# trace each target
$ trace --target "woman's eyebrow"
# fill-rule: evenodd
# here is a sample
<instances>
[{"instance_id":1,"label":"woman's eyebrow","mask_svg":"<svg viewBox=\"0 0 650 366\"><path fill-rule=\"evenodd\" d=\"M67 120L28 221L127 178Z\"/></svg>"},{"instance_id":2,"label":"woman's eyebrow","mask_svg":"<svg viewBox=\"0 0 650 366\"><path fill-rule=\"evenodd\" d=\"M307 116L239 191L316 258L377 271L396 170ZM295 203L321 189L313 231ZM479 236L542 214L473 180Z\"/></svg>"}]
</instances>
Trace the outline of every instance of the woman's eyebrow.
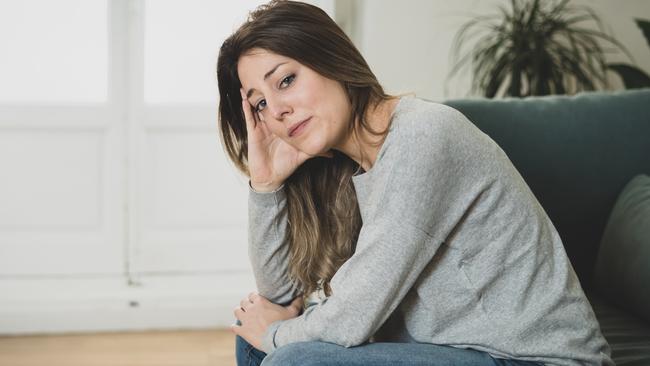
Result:
<instances>
[{"instance_id":1,"label":"woman's eyebrow","mask_svg":"<svg viewBox=\"0 0 650 366\"><path fill-rule=\"evenodd\" d=\"M263 80L267 80L277 69L280 66L287 63L288 62L281 62L275 66L269 71L265 74ZM252 88L250 89L249 89L246 95L247 95L247 98L251 98L250 97L256 89Z\"/></svg>"}]
</instances>

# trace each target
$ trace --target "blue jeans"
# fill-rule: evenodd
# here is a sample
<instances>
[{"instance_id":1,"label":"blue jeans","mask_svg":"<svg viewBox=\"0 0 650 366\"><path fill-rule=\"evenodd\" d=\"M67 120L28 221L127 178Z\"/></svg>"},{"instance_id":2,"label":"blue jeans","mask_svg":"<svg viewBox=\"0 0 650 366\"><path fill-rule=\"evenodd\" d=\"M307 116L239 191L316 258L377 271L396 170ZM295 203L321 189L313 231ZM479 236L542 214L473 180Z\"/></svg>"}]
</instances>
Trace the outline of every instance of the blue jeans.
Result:
<instances>
[{"instance_id":1,"label":"blue jeans","mask_svg":"<svg viewBox=\"0 0 650 366\"><path fill-rule=\"evenodd\" d=\"M529 366L542 364L533 362L493 358L487 353L474 350L454 348L454 347L420 343L371 343L349 348L325 342L303 342L288 344L277 349L267 357L265 353L256 349L242 338L236 335L236 358L238 366L292 366L296 365L305 366L398 366L471 366L488 365L511 366Z\"/></svg>"}]
</instances>

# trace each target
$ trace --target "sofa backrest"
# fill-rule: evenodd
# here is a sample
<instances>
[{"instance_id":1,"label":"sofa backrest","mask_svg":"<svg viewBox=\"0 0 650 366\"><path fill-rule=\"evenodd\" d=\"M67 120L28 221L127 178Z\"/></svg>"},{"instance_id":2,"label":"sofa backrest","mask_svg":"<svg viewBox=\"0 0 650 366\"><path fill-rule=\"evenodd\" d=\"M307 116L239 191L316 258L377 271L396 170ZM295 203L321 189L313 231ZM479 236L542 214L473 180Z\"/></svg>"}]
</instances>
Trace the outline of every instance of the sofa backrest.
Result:
<instances>
[{"instance_id":1,"label":"sofa backrest","mask_svg":"<svg viewBox=\"0 0 650 366\"><path fill-rule=\"evenodd\" d=\"M617 196L632 177L640 173L650 174L650 88L617 92L595 92L581 93L574 96L553 96L499 99L460 99L443 102L460 111L501 146L524 178L549 216L561 236L568 255L584 287L590 288L598 248L604 228Z\"/></svg>"}]
</instances>

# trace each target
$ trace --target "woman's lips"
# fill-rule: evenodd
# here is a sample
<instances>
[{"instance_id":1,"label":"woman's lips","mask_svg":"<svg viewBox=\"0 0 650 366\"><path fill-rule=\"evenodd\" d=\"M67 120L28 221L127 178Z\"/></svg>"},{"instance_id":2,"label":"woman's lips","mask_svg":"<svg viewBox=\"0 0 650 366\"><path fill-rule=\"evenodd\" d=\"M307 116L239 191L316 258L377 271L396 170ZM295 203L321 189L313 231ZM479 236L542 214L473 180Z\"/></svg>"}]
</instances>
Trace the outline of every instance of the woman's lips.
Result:
<instances>
[{"instance_id":1,"label":"woman's lips","mask_svg":"<svg viewBox=\"0 0 650 366\"><path fill-rule=\"evenodd\" d=\"M294 137L300 134L305 128L311 119L311 117L300 123L290 131L289 137Z\"/></svg>"}]
</instances>

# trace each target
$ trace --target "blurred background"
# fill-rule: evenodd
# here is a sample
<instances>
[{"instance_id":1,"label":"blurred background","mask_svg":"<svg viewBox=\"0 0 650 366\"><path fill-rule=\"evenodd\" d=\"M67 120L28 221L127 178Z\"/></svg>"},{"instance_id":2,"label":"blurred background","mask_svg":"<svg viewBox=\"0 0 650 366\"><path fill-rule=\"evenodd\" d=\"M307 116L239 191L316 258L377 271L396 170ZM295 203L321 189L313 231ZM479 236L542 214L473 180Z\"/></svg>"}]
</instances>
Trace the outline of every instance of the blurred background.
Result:
<instances>
[{"instance_id":1,"label":"blurred background","mask_svg":"<svg viewBox=\"0 0 650 366\"><path fill-rule=\"evenodd\" d=\"M220 43L246 18L247 12L264 1L156 0L0 0L0 335L15 336L39 334L227 328L234 320L231 309L255 287L247 256L247 182L226 159L218 139L217 122L218 99L215 66ZM434 101L485 96L485 91L472 89L472 69L461 70L450 78L454 64L453 48L460 45L456 36L466 22L510 6L509 0L324 0L312 2L332 16L353 40L389 93L411 93ZM576 27L602 32L619 44L603 40L601 50L587 49L586 53L600 52L607 64L626 65L635 70L630 79L614 67L603 74L607 82L601 89L620 90L644 82L650 69L650 49L641 20L650 20L650 0L571 0L568 4L588 7L602 22L586 22ZM483 41L478 38L461 43L465 50L477 49ZM0 364L3 350L0 337ZM534 0L520 2L531 6Z\"/></svg>"}]
</instances>

